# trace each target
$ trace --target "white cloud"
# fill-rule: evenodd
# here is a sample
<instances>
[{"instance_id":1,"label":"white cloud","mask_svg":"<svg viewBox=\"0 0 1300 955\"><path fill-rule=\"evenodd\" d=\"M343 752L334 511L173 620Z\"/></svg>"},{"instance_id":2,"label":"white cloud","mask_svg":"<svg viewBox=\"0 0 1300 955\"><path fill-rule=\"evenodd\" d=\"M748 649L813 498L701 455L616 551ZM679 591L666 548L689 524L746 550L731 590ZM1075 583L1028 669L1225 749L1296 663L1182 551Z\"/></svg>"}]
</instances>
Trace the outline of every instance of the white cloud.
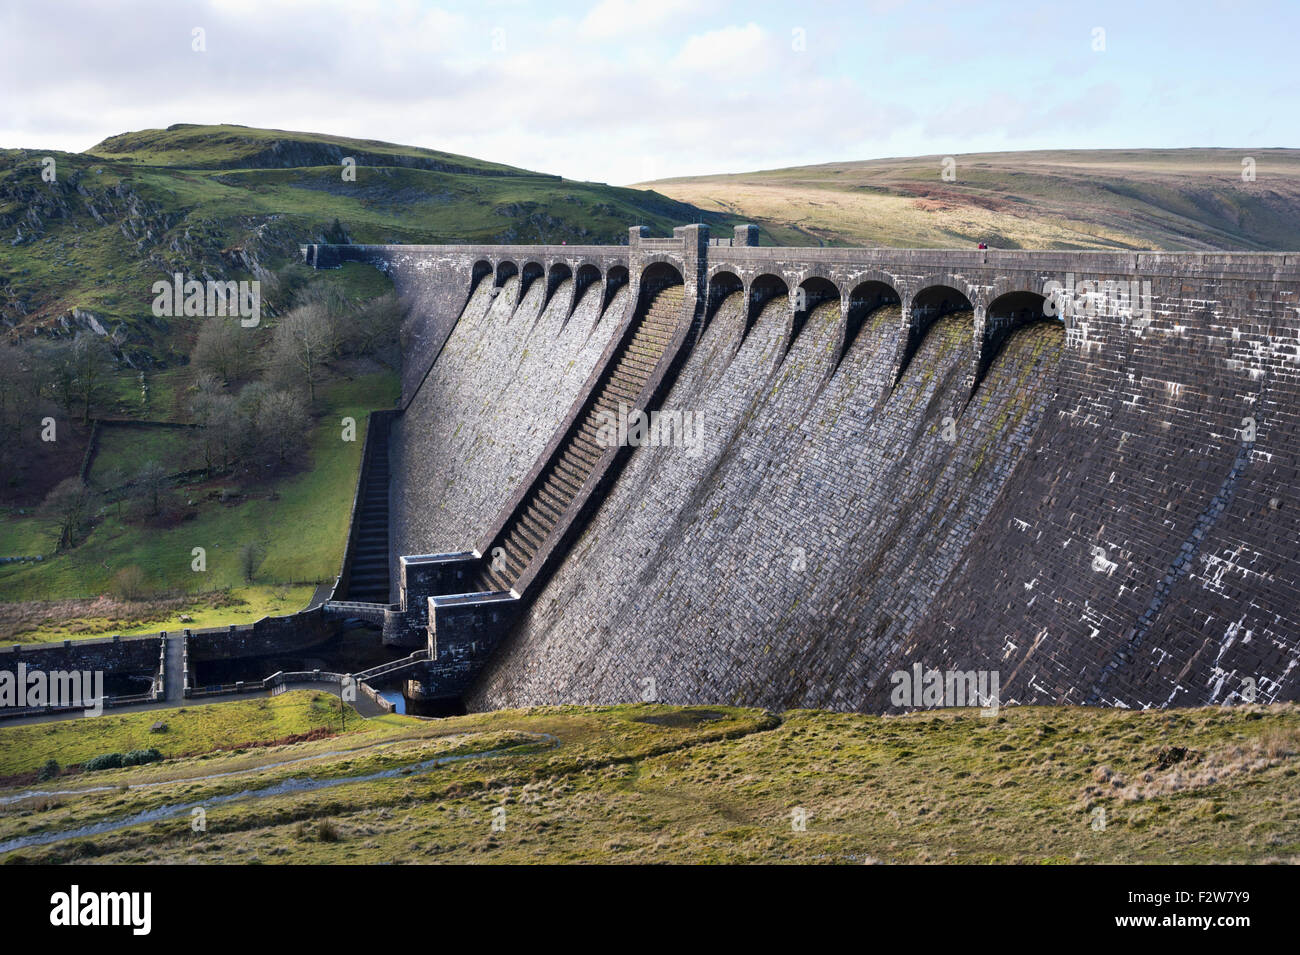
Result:
<instances>
[{"instance_id":1,"label":"white cloud","mask_svg":"<svg viewBox=\"0 0 1300 955\"><path fill-rule=\"evenodd\" d=\"M757 70L767 65L772 51L772 41L756 23L751 22L742 27L730 26L689 37L678 54L670 63L670 67L676 69L743 76L735 71Z\"/></svg>"},{"instance_id":2,"label":"white cloud","mask_svg":"<svg viewBox=\"0 0 1300 955\"><path fill-rule=\"evenodd\" d=\"M690 15L697 15L708 5L699 0L606 0L601 0L588 13L579 26L581 34L590 38L610 38L643 32L649 29L658 27L674 19Z\"/></svg>"},{"instance_id":3,"label":"white cloud","mask_svg":"<svg viewBox=\"0 0 1300 955\"><path fill-rule=\"evenodd\" d=\"M0 146L81 150L114 133L181 122L241 124L332 133L441 149L553 173L617 183L644 180L648 161L662 177L882 156L1005 148L1139 144L1158 127L1164 146L1203 137L1202 109L1188 101L1187 83L1161 90L1140 62L1089 55L1067 70L1060 65L1061 25L1054 19L1024 21L1030 33L1013 44L990 41L983 28L1004 39L1005 19L996 0L981 5L941 4L941 15L918 15L879 0L878 12L849 17L832 6L790 7L751 0L572 3L560 12L537 3L397 0L205 0L182 6L170 0L121 0L111 8L89 0L45 0L39 5L9 4L0 13ZM1251 129L1277 143L1294 139L1290 114L1243 97L1237 110L1220 109L1223 136L1244 140ZM190 30L198 24L207 30L207 53L192 51ZM789 43L793 28L806 29L807 48L799 53ZM1262 90L1290 81L1278 75L1256 81Z\"/></svg>"}]
</instances>

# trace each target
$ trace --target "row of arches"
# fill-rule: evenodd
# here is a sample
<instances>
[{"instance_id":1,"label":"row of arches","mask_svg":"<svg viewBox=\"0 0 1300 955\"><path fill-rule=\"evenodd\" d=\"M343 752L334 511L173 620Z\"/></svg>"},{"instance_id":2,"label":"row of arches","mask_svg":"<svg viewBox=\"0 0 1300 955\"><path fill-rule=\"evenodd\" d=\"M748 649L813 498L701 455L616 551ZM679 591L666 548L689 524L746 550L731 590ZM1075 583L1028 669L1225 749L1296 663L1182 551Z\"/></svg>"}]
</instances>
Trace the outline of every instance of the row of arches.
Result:
<instances>
[{"instance_id":1,"label":"row of arches","mask_svg":"<svg viewBox=\"0 0 1300 955\"><path fill-rule=\"evenodd\" d=\"M544 266L542 262L535 260L525 261L522 266L511 260L503 260L494 264L486 259L475 262L472 268L469 292L471 296L484 280L491 278L494 288L501 288L512 278L519 277L518 301L522 301L525 295L537 280L544 279L544 292L539 315L544 311L564 283L572 280L573 288L572 295L567 307L566 320L577 307L590 287L603 281L602 299L599 311L603 313L619 290L629 282L630 272L626 266L617 264L609 266L603 273L600 267L590 262L579 263L575 269L569 262L556 261Z\"/></svg>"},{"instance_id":2,"label":"row of arches","mask_svg":"<svg viewBox=\"0 0 1300 955\"><path fill-rule=\"evenodd\" d=\"M839 301L845 327L837 362L851 349L868 316L883 306L900 306L901 318L895 382L901 379L928 332L938 320L953 313L970 313L978 358L971 377L976 388L1009 338L1022 326L1040 321L1061 323L1059 316L1047 314L1044 295L1029 289L1008 287L1006 282L974 287L955 275L938 275L908 282L882 272L864 273L846 280L817 275L803 277L767 272L745 276L723 264L710 270L701 297L700 333L711 322L724 302L740 292L744 297L744 336L748 335L764 308L774 299L786 296L791 306L785 349L794 343L814 309L828 302ZM545 281L540 316L565 282L572 282L572 294L567 306L566 322L591 287L602 284L601 314L606 310L618 291L634 279L626 265L564 260L491 261L484 259L474 263L470 293L489 277L496 288L518 276L520 301L537 280ZM636 284L642 296L683 281L681 271L671 262L651 261L636 275Z\"/></svg>"},{"instance_id":3,"label":"row of arches","mask_svg":"<svg viewBox=\"0 0 1300 955\"><path fill-rule=\"evenodd\" d=\"M970 287L948 275L908 285L883 275L871 275L846 284L823 276L808 276L792 286L785 276L767 272L746 278L723 266L710 273L705 298L704 324L710 323L723 303L737 293L744 293L745 336L771 299L784 296L791 302L791 318L786 349L795 341L813 310L829 301L839 301L845 329L837 361L849 351L868 316L885 305L901 307L900 351L897 357L895 383L901 379L927 333L938 319L954 313L970 313L972 320L972 334L977 336L977 363L972 374L975 389L1009 338L1022 326L1041 321L1061 324L1060 316L1046 312L1046 296L1027 289L1006 289L992 296L988 289Z\"/></svg>"}]
</instances>

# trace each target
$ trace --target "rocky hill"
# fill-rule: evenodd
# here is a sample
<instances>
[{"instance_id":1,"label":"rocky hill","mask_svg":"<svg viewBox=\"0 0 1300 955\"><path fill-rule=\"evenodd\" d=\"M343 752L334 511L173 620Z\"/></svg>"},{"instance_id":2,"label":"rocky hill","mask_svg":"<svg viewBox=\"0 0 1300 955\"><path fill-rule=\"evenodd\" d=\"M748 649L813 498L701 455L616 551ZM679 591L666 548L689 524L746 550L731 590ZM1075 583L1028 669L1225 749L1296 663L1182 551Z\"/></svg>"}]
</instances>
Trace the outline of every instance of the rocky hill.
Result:
<instances>
[{"instance_id":1,"label":"rocky hill","mask_svg":"<svg viewBox=\"0 0 1300 955\"><path fill-rule=\"evenodd\" d=\"M452 154L373 141L274 130L183 124L113 136L83 153L45 152L33 149L0 150L0 324L13 336L69 332L81 327L113 336L128 361L146 364L178 360L187 347L186 328L151 315L152 283L178 272L203 279L262 278L266 305L273 316L287 296L278 293L278 274L296 260L298 243L342 238L357 242L624 242L628 223L644 223L661 233L682 222L706 219L726 226L731 220L647 191L570 180ZM355 177L345 176L347 158L355 161Z\"/></svg>"}]
</instances>

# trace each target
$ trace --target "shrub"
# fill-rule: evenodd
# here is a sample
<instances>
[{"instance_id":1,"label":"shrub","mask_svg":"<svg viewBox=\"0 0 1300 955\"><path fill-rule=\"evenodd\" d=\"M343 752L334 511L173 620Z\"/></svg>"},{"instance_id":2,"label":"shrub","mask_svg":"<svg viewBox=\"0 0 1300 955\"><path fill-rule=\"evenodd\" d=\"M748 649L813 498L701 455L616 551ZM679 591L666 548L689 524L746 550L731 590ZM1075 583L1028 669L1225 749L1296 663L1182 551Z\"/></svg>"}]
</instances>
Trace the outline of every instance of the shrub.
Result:
<instances>
[{"instance_id":1,"label":"shrub","mask_svg":"<svg viewBox=\"0 0 1300 955\"><path fill-rule=\"evenodd\" d=\"M164 755L156 748L150 747L151 748L132 750L122 755L122 766L131 766L140 765L162 760Z\"/></svg>"},{"instance_id":2,"label":"shrub","mask_svg":"<svg viewBox=\"0 0 1300 955\"><path fill-rule=\"evenodd\" d=\"M168 503L170 483L166 469L158 461L150 460L145 462L135 477L131 487L131 495L137 509L145 515L150 517L158 515Z\"/></svg>"},{"instance_id":3,"label":"shrub","mask_svg":"<svg viewBox=\"0 0 1300 955\"><path fill-rule=\"evenodd\" d=\"M45 762L39 771L37 777L39 781L46 781L56 778L60 772L60 766L56 759L51 758Z\"/></svg>"},{"instance_id":4,"label":"shrub","mask_svg":"<svg viewBox=\"0 0 1300 955\"><path fill-rule=\"evenodd\" d=\"M192 364L201 371L212 375L224 383L237 376L242 367L248 367L252 338L246 334L241 334L240 324L227 317L213 317L205 321L199 330L191 358Z\"/></svg>"},{"instance_id":5,"label":"shrub","mask_svg":"<svg viewBox=\"0 0 1300 955\"><path fill-rule=\"evenodd\" d=\"M140 765L161 760L164 756L158 749L154 748L131 750L125 753L107 753L92 758L81 765L84 771L94 771Z\"/></svg>"},{"instance_id":6,"label":"shrub","mask_svg":"<svg viewBox=\"0 0 1300 955\"><path fill-rule=\"evenodd\" d=\"M314 828L305 820L298 822L295 831L296 837L305 841L317 841L329 843L341 841L342 835L337 825L332 820L326 819L318 822Z\"/></svg>"},{"instance_id":7,"label":"shrub","mask_svg":"<svg viewBox=\"0 0 1300 955\"><path fill-rule=\"evenodd\" d=\"M148 589L145 572L138 566L132 565L121 569L112 577L111 588L114 595L124 600L135 601L146 595Z\"/></svg>"},{"instance_id":8,"label":"shrub","mask_svg":"<svg viewBox=\"0 0 1300 955\"><path fill-rule=\"evenodd\" d=\"M96 771L115 768L120 768L122 764L122 755L119 753L109 753L93 757L85 762L82 767L84 771Z\"/></svg>"}]
</instances>

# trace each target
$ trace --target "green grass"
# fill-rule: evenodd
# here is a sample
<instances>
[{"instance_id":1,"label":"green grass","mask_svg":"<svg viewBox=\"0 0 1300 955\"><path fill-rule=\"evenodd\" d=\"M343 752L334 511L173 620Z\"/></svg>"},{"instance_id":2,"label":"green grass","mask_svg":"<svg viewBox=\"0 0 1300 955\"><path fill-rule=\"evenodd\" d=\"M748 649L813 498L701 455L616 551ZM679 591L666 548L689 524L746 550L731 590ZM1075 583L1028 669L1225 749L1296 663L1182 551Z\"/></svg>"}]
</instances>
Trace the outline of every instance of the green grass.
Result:
<instances>
[{"instance_id":1,"label":"green grass","mask_svg":"<svg viewBox=\"0 0 1300 955\"><path fill-rule=\"evenodd\" d=\"M224 483L241 491L241 503L231 506L204 500L197 508L197 517L162 531L125 522L111 505L87 540L74 549L40 563L0 567L0 600L45 600L92 596L108 591L113 575L122 568L139 565L153 591L202 592L243 585L237 554L245 542L261 542L267 554L254 583L310 583L334 578L341 562L369 410L391 407L399 391L396 374L386 372L333 382L321 392L322 415L310 438L310 466L297 474L267 486L246 477ZM45 525L30 517L2 524L15 542L34 541ZM191 569L193 547L206 549L207 571L199 575ZM357 419L356 442L343 442L341 421L344 416Z\"/></svg>"},{"instance_id":2,"label":"green grass","mask_svg":"<svg viewBox=\"0 0 1300 955\"><path fill-rule=\"evenodd\" d=\"M52 523L37 516L32 508L18 509L0 509L0 556L34 556L51 554L59 539L57 529ZM0 577L5 572L0 567Z\"/></svg>"},{"instance_id":3,"label":"green grass","mask_svg":"<svg viewBox=\"0 0 1300 955\"><path fill-rule=\"evenodd\" d=\"M124 635L148 634L164 630L173 632L186 628L195 629L236 624L250 624L266 616L282 616L298 612L307 606L314 591L312 585L293 585L284 587L268 586L249 586L232 588L231 594L241 602L234 606L208 607L197 605L165 618L136 624L118 632ZM188 621L180 620L182 613L192 619Z\"/></svg>"},{"instance_id":4,"label":"green grass","mask_svg":"<svg viewBox=\"0 0 1300 955\"><path fill-rule=\"evenodd\" d=\"M306 280L313 281L322 288L357 302L372 299L394 291L392 281L386 274L368 265L356 262L347 262L338 268L315 272L301 265L301 272Z\"/></svg>"},{"instance_id":5,"label":"green grass","mask_svg":"<svg viewBox=\"0 0 1300 955\"><path fill-rule=\"evenodd\" d=\"M141 387L140 372L121 368L111 381L112 398L101 410L100 417L106 417L161 421L185 422L189 420L188 406L189 392L197 373L192 366L182 365L174 368L152 369L144 372L144 388Z\"/></svg>"},{"instance_id":6,"label":"green grass","mask_svg":"<svg viewBox=\"0 0 1300 955\"><path fill-rule=\"evenodd\" d=\"M34 606L21 604L0 604L0 622L21 608L24 616L35 623L35 629L5 630L4 642L33 643L98 638L114 634L131 635L251 623L266 616L284 616L301 610L307 606L314 591L313 585L287 585L283 586L245 586L168 601L144 601L137 604L113 603L113 615L95 612L103 601L86 601L84 607L69 607L66 602L40 603Z\"/></svg>"},{"instance_id":7,"label":"green grass","mask_svg":"<svg viewBox=\"0 0 1300 955\"><path fill-rule=\"evenodd\" d=\"M145 462L156 461L170 474L201 466L201 461L196 462L193 450L193 431L183 428L167 429L121 425L110 425L100 427L98 444L89 475L90 483L102 488L116 486L132 479Z\"/></svg>"},{"instance_id":8,"label":"green grass","mask_svg":"<svg viewBox=\"0 0 1300 955\"><path fill-rule=\"evenodd\" d=\"M219 748L277 740L323 728L336 730L341 726L338 697L319 692L295 690L274 697L240 700L126 714L107 712L103 716L23 726L0 726L0 776L31 772L53 758L66 768L101 754L156 746L168 759L210 752ZM348 733L366 733L368 725L348 707ZM149 730L156 721L166 723L166 732L154 733Z\"/></svg>"},{"instance_id":9,"label":"green grass","mask_svg":"<svg viewBox=\"0 0 1300 955\"><path fill-rule=\"evenodd\" d=\"M270 153L272 149L296 148L299 154L323 158L333 146L343 150L343 155L365 155L452 165L471 171L484 173L538 175L517 168L439 151L369 140L359 140L331 135L229 125L176 124L166 129L152 129L126 133L110 137L87 151L88 155L155 166L175 166L189 169L212 168L233 168L260 163L269 166L281 165L285 160Z\"/></svg>"},{"instance_id":10,"label":"green grass","mask_svg":"<svg viewBox=\"0 0 1300 955\"><path fill-rule=\"evenodd\" d=\"M631 862L1165 863L1294 861L1300 854L1300 711L1293 705L1144 712L1080 708L1004 708L996 718L958 709L888 717L801 711L776 715L726 707L640 706L552 707L478 714L423 723L389 717L380 722L381 747L336 741L297 744L263 755L262 770L246 754L114 771L113 781L171 780L168 786L33 801L0 809L0 838L127 817L143 809L270 785L291 775L335 778L412 764L440 752L481 754L422 774L225 804L201 836L168 822L122 829L80 842L18 852L26 861L220 862ZM493 833L489 823L498 807L506 810L505 830ZM791 825L796 808L807 814L805 831ZM251 772L228 778L203 778L224 770ZM1161 767L1176 749L1186 749L1180 761ZM337 841L316 838L322 828L336 831ZM293 766L266 765L301 757Z\"/></svg>"}]
</instances>

